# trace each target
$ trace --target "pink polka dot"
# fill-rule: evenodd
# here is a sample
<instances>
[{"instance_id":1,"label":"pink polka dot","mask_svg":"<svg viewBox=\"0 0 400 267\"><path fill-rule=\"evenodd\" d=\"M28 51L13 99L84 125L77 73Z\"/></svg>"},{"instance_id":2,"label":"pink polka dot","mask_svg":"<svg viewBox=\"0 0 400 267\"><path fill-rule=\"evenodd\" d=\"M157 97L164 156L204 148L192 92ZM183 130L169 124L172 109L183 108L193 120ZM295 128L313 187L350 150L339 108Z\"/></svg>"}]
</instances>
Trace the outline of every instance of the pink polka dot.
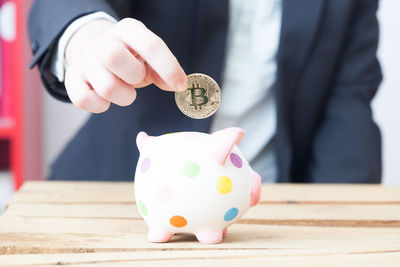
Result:
<instances>
[{"instance_id":1,"label":"pink polka dot","mask_svg":"<svg viewBox=\"0 0 400 267\"><path fill-rule=\"evenodd\" d=\"M160 202L168 202L172 200L172 191L169 186L165 186L159 187L157 191L158 198Z\"/></svg>"},{"instance_id":2,"label":"pink polka dot","mask_svg":"<svg viewBox=\"0 0 400 267\"><path fill-rule=\"evenodd\" d=\"M234 153L231 153L230 156L230 160L235 167L240 168L244 165L243 164L241 158L239 157L240 156Z\"/></svg>"},{"instance_id":3,"label":"pink polka dot","mask_svg":"<svg viewBox=\"0 0 400 267\"><path fill-rule=\"evenodd\" d=\"M140 169L141 173L145 173L148 170L150 166L150 159L148 158L146 158L142 161Z\"/></svg>"}]
</instances>

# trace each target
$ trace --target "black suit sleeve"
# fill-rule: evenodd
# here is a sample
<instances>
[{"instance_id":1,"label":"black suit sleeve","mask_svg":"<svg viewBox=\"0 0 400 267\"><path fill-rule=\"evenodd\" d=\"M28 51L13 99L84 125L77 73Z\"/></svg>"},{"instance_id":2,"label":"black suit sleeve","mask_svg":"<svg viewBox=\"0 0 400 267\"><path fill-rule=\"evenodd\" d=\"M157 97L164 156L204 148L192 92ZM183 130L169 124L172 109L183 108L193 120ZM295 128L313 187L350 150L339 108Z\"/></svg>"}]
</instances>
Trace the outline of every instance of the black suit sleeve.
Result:
<instances>
[{"instance_id":1,"label":"black suit sleeve","mask_svg":"<svg viewBox=\"0 0 400 267\"><path fill-rule=\"evenodd\" d=\"M70 23L80 17L95 12L102 11L107 13L116 18L119 18L111 5L106 0L36 0L31 8L28 25L32 49L34 56L31 63L31 67L38 65L43 83L50 94L59 100L68 102L70 101L67 94L63 83L58 82L57 78L51 73L50 68L51 57L53 53L59 38Z\"/></svg>"},{"instance_id":2,"label":"black suit sleeve","mask_svg":"<svg viewBox=\"0 0 400 267\"><path fill-rule=\"evenodd\" d=\"M348 32L341 59L337 72L334 86L326 107L322 122L313 141L311 156L311 161L308 171L309 182L328 182L334 179L338 182L346 182L350 180L356 182L380 182L381 174L381 138L379 130L373 120L370 103L376 92L382 78L379 64L376 55L379 34L376 16L377 0L361 0L355 1L352 18L349 22Z\"/></svg>"}]
</instances>

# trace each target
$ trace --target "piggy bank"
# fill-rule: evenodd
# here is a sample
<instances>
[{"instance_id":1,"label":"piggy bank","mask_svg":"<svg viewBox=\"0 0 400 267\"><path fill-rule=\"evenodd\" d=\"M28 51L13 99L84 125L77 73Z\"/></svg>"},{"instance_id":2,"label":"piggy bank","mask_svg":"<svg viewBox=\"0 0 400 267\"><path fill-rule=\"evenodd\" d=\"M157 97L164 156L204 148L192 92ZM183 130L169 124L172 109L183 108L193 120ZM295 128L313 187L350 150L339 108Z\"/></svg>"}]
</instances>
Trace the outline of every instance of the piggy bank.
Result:
<instances>
[{"instance_id":1,"label":"piggy bank","mask_svg":"<svg viewBox=\"0 0 400 267\"><path fill-rule=\"evenodd\" d=\"M144 132L139 133L136 140L140 155L136 170L134 187L137 207L141 215L149 227L148 238L150 242L168 242L175 233L193 233L201 243L219 243L227 232L227 228L241 217L252 206L256 205L260 199L261 177L249 165L243 154L237 146L245 134L241 128L228 128L211 134L195 132L184 132L168 134L155 137L149 136Z\"/></svg>"}]
</instances>

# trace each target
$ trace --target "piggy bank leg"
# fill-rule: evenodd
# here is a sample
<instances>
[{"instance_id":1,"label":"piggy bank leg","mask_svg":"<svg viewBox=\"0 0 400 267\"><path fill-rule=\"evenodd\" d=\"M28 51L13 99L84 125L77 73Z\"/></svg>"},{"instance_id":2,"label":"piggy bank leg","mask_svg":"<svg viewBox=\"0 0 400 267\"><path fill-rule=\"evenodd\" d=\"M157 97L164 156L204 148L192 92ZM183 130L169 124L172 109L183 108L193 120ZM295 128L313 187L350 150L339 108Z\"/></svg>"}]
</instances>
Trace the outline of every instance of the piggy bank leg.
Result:
<instances>
[{"instance_id":1,"label":"piggy bank leg","mask_svg":"<svg viewBox=\"0 0 400 267\"><path fill-rule=\"evenodd\" d=\"M151 242L167 242L173 237L174 233L154 227L150 227L148 234L148 240Z\"/></svg>"},{"instance_id":2,"label":"piggy bank leg","mask_svg":"<svg viewBox=\"0 0 400 267\"><path fill-rule=\"evenodd\" d=\"M250 196L251 201L249 205L254 206L259 202L261 190L261 176L258 174L254 172L252 179L251 191Z\"/></svg>"},{"instance_id":3,"label":"piggy bank leg","mask_svg":"<svg viewBox=\"0 0 400 267\"><path fill-rule=\"evenodd\" d=\"M223 231L223 237L225 237L226 236L228 231L227 232L227 228L226 227Z\"/></svg>"},{"instance_id":4,"label":"piggy bank leg","mask_svg":"<svg viewBox=\"0 0 400 267\"><path fill-rule=\"evenodd\" d=\"M223 231L221 230L201 230L195 233L196 237L200 243L211 244L216 243L220 243L222 240L223 235Z\"/></svg>"}]
</instances>

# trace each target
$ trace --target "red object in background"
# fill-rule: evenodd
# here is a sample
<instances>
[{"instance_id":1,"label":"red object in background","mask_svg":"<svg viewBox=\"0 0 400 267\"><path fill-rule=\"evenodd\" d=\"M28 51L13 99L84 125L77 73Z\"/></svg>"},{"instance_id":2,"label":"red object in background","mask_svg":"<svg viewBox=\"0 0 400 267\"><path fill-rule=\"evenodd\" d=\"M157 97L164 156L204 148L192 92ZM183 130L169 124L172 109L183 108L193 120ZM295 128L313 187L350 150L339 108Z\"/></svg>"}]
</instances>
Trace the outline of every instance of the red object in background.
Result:
<instances>
[{"instance_id":1,"label":"red object in background","mask_svg":"<svg viewBox=\"0 0 400 267\"><path fill-rule=\"evenodd\" d=\"M0 3L0 37L1 69L0 84L1 88L0 101L0 136L5 139L0 140L0 169L5 170L10 169L10 143L13 131L12 108L12 75L8 75L12 72L8 69L12 68L12 61L13 55L12 44L15 40L15 33L11 32L15 30L15 23L12 18L15 17L15 5L11 2L2 0Z\"/></svg>"},{"instance_id":2,"label":"red object in background","mask_svg":"<svg viewBox=\"0 0 400 267\"><path fill-rule=\"evenodd\" d=\"M13 78L14 78L12 74L15 70L14 66L14 53L16 41L16 19L15 21L16 13L16 8L15 3L11 0L2 0L0 3L1 7L0 18L1 55L1 87L0 116L3 118L8 118L12 116L12 108L13 90Z\"/></svg>"},{"instance_id":3,"label":"red object in background","mask_svg":"<svg viewBox=\"0 0 400 267\"><path fill-rule=\"evenodd\" d=\"M10 144L9 149L10 170L13 178L15 189L17 189L21 186L25 179L41 179L41 109L40 104L41 97L38 78L38 74L28 69L29 62L32 57L27 36L27 31L26 26L29 8L32 2L31 0L0 0L0 15L1 67L1 83L2 91L0 103L0 139L8 140Z\"/></svg>"},{"instance_id":4,"label":"red object in background","mask_svg":"<svg viewBox=\"0 0 400 267\"><path fill-rule=\"evenodd\" d=\"M9 158L9 141L7 140L0 140L0 170L4 170L9 168L9 163L10 165Z\"/></svg>"}]
</instances>

